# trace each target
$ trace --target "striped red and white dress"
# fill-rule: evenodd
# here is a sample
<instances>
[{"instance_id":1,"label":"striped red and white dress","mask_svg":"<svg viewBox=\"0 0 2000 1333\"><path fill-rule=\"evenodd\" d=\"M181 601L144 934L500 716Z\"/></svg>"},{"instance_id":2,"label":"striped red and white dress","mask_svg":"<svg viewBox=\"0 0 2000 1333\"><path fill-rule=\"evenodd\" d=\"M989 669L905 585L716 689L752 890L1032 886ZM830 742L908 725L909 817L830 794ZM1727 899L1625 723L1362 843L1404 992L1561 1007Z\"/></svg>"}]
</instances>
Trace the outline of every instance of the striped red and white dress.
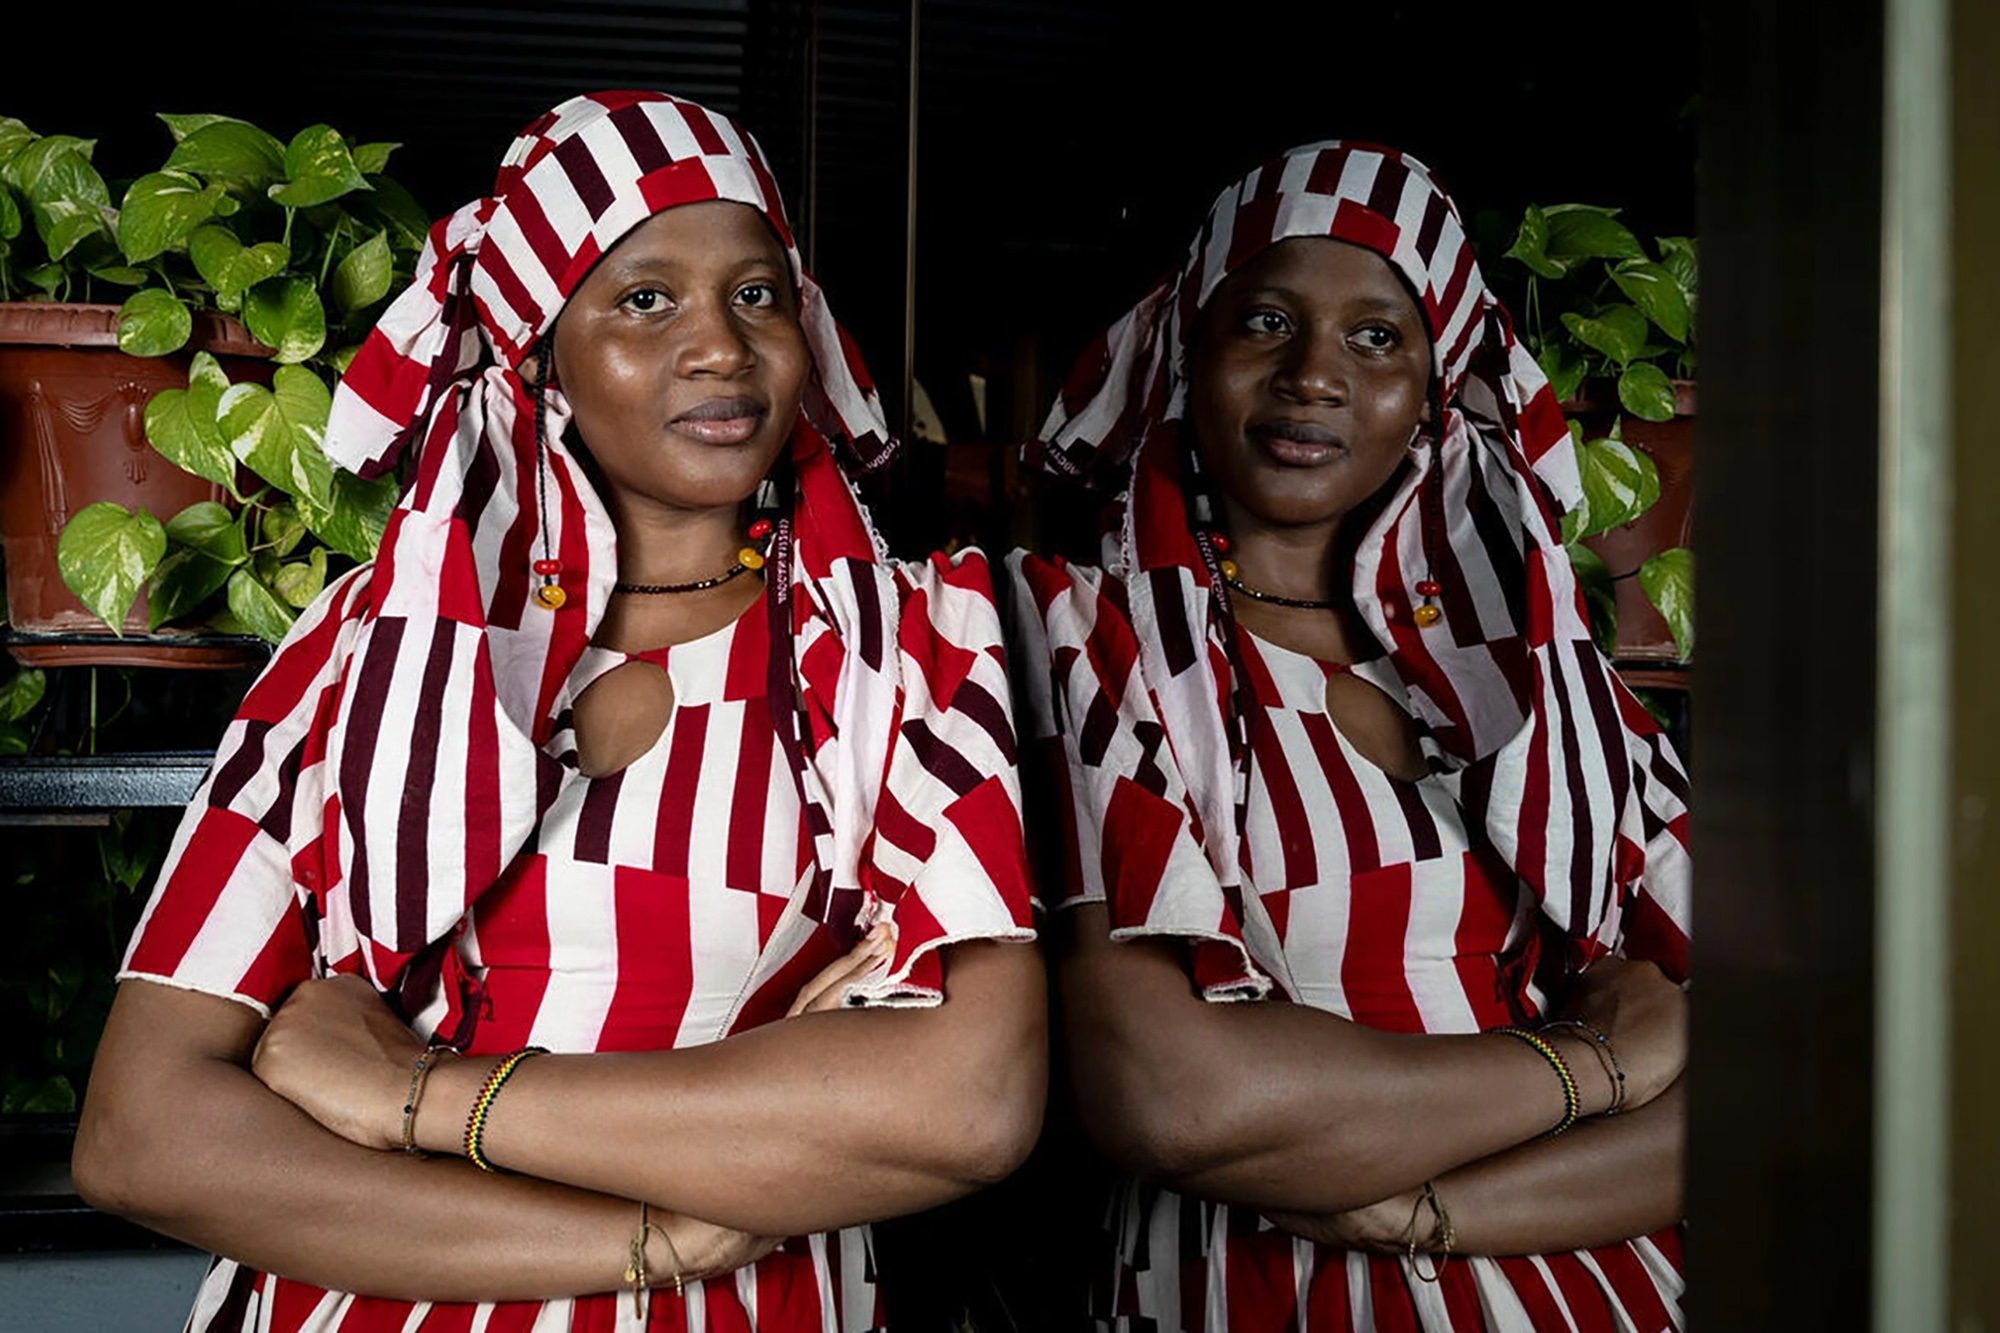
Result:
<instances>
[{"instance_id":1,"label":"striped red and white dress","mask_svg":"<svg viewBox=\"0 0 2000 1333\"><path fill-rule=\"evenodd\" d=\"M1538 952L1535 898L1463 816L1445 778L1395 779L1359 753L1333 723L1326 702L1329 677L1345 669L1399 700L1404 688L1386 659L1337 668L1238 629L1240 651L1258 706L1249 726L1253 754L1243 850L1244 876L1271 927L1275 950L1249 942L1256 968L1284 996L1378 1029L1411 1033L1469 1033L1536 1017L1545 1000L1532 979ZM1091 1313L1097 1327L1123 1333L1390 1333L1647 1333L1680 1328L1680 1245L1675 1230L1583 1252L1511 1258L1454 1256L1436 1285L1416 1279L1406 1260L1316 1244L1278 1229L1254 1212L1129 1181L1110 1209L1113 1254L1091 1286ZM1184 832L1167 848L1149 831L1120 826L1117 812L1074 812L1067 901L1113 900L1148 902L1157 885L1122 882L1125 875L1169 878L1206 869ZM1122 678L1133 635L1117 580L1070 567L1079 594L1091 597L1097 621L1083 654L1057 651L1048 687L1065 694L1073 672L1087 672L1097 685ZM1243 998L1238 971L1208 931L1192 930L1197 980L1214 979L1210 998ZM1111 734L1114 714L1091 709L1071 743L1105 755L1147 743L1148 736ZM1057 740L1061 729L1037 683L1024 691L1041 716L1023 719L1038 737ZM1027 579L1063 577L1031 557ZM1173 755L1154 746L1163 780Z\"/></svg>"},{"instance_id":2,"label":"striped red and white dress","mask_svg":"<svg viewBox=\"0 0 2000 1333\"><path fill-rule=\"evenodd\" d=\"M571 1053L660 1049L702 1044L781 1018L801 984L842 951L832 933L803 914L812 856L790 763L779 749L766 696L770 634L762 600L731 625L686 644L639 655L667 671L676 701L664 732L645 754L617 774L574 781L559 795L529 842L459 924L417 1027L449 1034L471 1054L496 1054L532 1044ZM654 1291L646 1318L634 1320L629 1293L501 1304L415 1303L335 1293L219 1259L201 1289L189 1329L272 1333L639 1329L739 1333L860 1333L883 1326L867 1227L793 1239L754 1266L687 1288L685 1301ZM267 902L251 905L240 888L214 902L201 902L202 823L193 819L131 947L124 975L222 993L268 1011L313 970L312 913L295 904L292 883L272 882ZM1003 906L999 919L1027 922L1025 884L981 883L953 866L953 893ZM572 680L576 691L627 658L593 648ZM982 835L1019 847L1019 828L1010 818ZM923 917L910 917L898 934L924 935ZM931 932L930 947L961 936Z\"/></svg>"}]
</instances>

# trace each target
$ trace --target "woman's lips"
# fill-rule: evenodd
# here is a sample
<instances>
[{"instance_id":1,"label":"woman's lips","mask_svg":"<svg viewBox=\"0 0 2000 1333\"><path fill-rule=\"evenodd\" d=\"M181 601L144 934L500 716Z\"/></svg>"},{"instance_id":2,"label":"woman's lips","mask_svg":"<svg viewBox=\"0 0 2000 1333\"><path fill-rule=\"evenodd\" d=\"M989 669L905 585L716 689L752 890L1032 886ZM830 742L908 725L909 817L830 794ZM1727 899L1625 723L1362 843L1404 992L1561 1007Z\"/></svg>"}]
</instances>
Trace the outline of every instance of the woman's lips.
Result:
<instances>
[{"instance_id":1,"label":"woman's lips","mask_svg":"<svg viewBox=\"0 0 2000 1333\"><path fill-rule=\"evenodd\" d=\"M757 433L767 410L759 401L745 397L708 399L679 414L669 424L672 429L705 443L715 445L734 445L743 443Z\"/></svg>"},{"instance_id":2,"label":"woman's lips","mask_svg":"<svg viewBox=\"0 0 2000 1333\"><path fill-rule=\"evenodd\" d=\"M1311 467L1325 464L1344 453L1346 448L1339 435L1331 429L1318 423L1283 420L1253 424L1245 431L1251 441L1276 463L1290 467Z\"/></svg>"}]
</instances>

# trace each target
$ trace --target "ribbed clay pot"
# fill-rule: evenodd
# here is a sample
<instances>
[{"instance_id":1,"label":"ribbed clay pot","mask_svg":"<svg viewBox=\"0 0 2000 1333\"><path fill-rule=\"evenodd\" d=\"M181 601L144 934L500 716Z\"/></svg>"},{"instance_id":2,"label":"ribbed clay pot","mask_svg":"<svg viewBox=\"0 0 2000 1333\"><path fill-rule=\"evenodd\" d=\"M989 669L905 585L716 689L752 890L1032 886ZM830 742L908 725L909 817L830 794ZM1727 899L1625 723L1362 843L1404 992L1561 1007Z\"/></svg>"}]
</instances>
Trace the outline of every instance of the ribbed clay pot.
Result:
<instances>
[{"instance_id":1,"label":"ribbed clay pot","mask_svg":"<svg viewBox=\"0 0 2000 1333\"><path fill-rule=\"evenodd\" d=\"M1603 438L1617 420L1623 442L1650 455L1662 482L1659 500L1636 521L1584 541L1617 577L1615 584L1618 620L1615 660L1627 663L1675 663L1680 658L1667 624L1640 587L1635 571L1654 553L1678 546L1691 547L1694 489L1694 426L1697 387L1690 381L1674 381L1676 415L1668 422L1651 422L1622 413L1611 381L1587 382L1578 398L1562 404L1565 415L1580 422L1586 439Z\"/></svg>"},{"instance_id":2,"label":"ribbed clay pot","mask_svg":"<svg viewBox=\"0 0 2000 1333\"><path fill-rule=\"evenodd\" d=\"M220 358L232 381L270 382L269 352L232 319L197 312L192 339L183 351L156 359L128 356L116 346L117 305L0 302L0 542L4 542L8 618L14 630L25 635L103 635L104 651L84 650L94 662L154 662L160 654L136 643L123 650L101 621L79 603L60 578L57 542L70 517L94 502L111 501L165 521L188 505L205 500L227 501L226 490L168 463L145 439L145 404L161 389L186 387L192 355L202 349ZM143 589L122 627L128 636L147 633L147 604ZM60 656L69 663L81 660L73 650ZM26 660L18 643L13 655Z\"/></svg>"}]
</instances>

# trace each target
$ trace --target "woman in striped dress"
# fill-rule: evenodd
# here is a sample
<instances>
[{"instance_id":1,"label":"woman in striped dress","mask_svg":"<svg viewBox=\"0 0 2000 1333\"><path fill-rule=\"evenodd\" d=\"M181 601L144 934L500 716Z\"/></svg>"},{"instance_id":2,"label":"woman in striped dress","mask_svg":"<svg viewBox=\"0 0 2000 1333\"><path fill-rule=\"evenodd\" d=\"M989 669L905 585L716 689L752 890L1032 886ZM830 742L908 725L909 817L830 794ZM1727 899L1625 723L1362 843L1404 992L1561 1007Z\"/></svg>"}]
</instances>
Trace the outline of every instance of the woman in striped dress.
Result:
<instances>
[{"instance_id":1,"label":"woman in striped dress","mask_svg":"<svg viewBox=\"0 0 2000 1333\"><path fill-rule=\"evenodd\" d=\"M437 224L413 286L390 307L339 387L325 445L342 465L373 476L413 447L416 466L375 561L338 582L306 613L250 693L182 827L129 954L80 1129L75 1178L87 1198L218 1253L189 1325L200 1330L868 1330L883 1323L865 1222L934 1205L1007 1173L1035 1138L1043 1092L1042 986L1029 915L998 616L978 553L906 564L887 559L845 473L885 461L891 447L874 392L803 270L762 154L731 121L659 93L606 93L565 102L522 134L488 197Z\"/></svg>"},{"instance_id":2,"label":"woman in striped dress","mask_svg":"<svg viewBox=\"0 0 2000 1333\"><path fill-rule=\"evenodd\" d=\"M1455 210L1419 163L1385 148L1326 142L1288 152L1222 193L1181 271L1160 284L1081 361L1032 453L1060 475L1121 480L1101 567L1016 556L1017 677L1068 828L1059 991L1079 1115L1095 1140L1133 1176L1111 1211L1112 1246L1090 1291L1097 1327L1121 1330L1646 1330L1679 1328L1679 1201L1687 882L1685 778L1663 735L1593 647L1557 523L1579 488L1570 439L1544 379L1483 284Z\"/></svg>"}]
</instances>

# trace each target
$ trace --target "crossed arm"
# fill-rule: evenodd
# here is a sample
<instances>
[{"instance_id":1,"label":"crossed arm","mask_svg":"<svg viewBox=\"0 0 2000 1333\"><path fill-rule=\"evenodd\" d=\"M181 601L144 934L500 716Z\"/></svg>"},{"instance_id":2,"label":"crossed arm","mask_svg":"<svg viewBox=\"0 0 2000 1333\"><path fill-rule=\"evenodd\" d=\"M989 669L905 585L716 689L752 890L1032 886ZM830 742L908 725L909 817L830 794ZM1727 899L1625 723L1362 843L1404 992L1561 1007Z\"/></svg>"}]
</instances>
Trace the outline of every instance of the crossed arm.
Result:
<instances>
[{"instance_id":1,"label":"crossed arm","mask_svg":"<svg viewBox=\"0 0 2000 1333\"><path fill-rule=\"evenodd\" d=\"M1209 1003L1193 991L1179 946L1162 941L1111 942L1103 904L1073 907L1057 973L1073 1081L1084 1126L1107 1153L1127 1168L1192 1195L1257 1209L1297 1234L1346 1245L1395 1245L1410 1220L1415 1191L1431 1179L1449 1208L1464 1252L1527 1253L1616 1241L1669 1225L1679 1216L1682 1100L1674 1085L1685 1051L1685 996L1649 964L1600 963L1581 992L1582 1014L1612 1036L1630 1076L1627 1115L1586 1122L1557 1139L1538 1140L1563 1114L1563 1097L1549 1065L1524 1043L1495 1036L1408 1036L1378 1032L1301 1004ZM1577 1077L1586 1116L1608 1109L1612 1086L1582 1038L1554 1037Z\"/></svg>"},{"instance_id":2,"label":"crossed arm","mask_svg":"<svg viewBox=\"0 0 2000 1333\"><path fill-rule=\"evenodd\" d=\"M945 951L946 1001L935 1009L814 1011L706 1046L639 1055L545 1057L525 1064L496 1108L487 1141L490 1157L510 1174L484 1174L461 1159L393 1153L415 1040L360 981L311 982L260 1054L266 1021L236 1002L138 980L121 986L94 1073L73 1164L79 1191L94 1204L248 1264L333 1289L431 1301L537 1299L617 1289L642 1198L656 1205L690 1277L727 1271L762 1256L777 1238L915 1211L960 1196L1014 1168L1040 1128L1045 1001L1035 949L969 942ZM422 1102L424 1138L445 1148L489 1062L467 1059L440 1066Z\"/></svg>"}]
</instances>

